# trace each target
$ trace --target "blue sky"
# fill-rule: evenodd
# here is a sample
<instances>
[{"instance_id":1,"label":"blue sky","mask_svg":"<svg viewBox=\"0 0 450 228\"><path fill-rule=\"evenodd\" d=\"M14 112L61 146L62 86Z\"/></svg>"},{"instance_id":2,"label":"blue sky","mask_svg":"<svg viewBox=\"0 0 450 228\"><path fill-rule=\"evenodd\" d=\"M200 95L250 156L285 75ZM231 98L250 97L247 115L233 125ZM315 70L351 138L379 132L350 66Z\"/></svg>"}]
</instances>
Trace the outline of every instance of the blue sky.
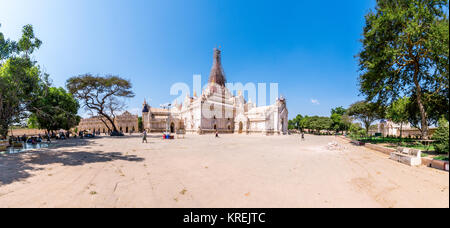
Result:
<instances>
[{"instance_id":1,"label":"blue sky","mask_svg":"<svg viewBox=\"0 0 450 228\"><path fill-rule=\"evenodd\" d=\"M192 74L201 74L205 84L211 68L213 47L221 47L223 64L229 82L279 83L279 92L287 98L290 118L298 114L329 116L331 107L346 106L360 99L358 89L358 69L356 55L360 49L360 41L365 15L375 4L375 0L322 1L206 0L183 1L179 0L154 1L150 0L70 0L13 0L0 0L0 29L6 37L17 40L24 24L33 24L36 34L43 42L41 49L37 51L35 57L46 72L50 74L55 86L63 86L69 77L86 73L99 74L116 74L131 80L136 97L127 101L128 109L134 112L140 109L145 97L153 107L171 101L176 97L169 94L171 86L178 81L192 85Z\"/></svg>"}]
</instances>

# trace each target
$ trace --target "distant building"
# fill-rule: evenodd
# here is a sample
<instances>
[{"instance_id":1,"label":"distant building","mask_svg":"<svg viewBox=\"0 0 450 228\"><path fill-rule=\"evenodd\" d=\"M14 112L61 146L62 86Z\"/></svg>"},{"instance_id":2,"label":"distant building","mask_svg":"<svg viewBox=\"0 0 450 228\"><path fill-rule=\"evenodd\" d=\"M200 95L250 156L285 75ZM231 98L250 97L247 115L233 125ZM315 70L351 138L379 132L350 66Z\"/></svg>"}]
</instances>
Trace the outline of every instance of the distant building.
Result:
<instances>
[{"instance_id":1,"label":"distant building","mask_svg":"<svg viewBox=\"0 0 450 228\"><path fill-rule=\"evenodd\" d=\"M173 133L178 132L184 132L201 134L206 133L212 133L216 131L223 133L258 133L270 135L273 134L287 134L288 128L288 112L285 98L280 98L273 104L269 106L258 107L250 101L246 102L241 90L236 97L225 87L226 80L221 63L221 51L215 48L214 53L214 61L207 87L203 90L200 96L194 93L193 97L187 96L182 104L173 104L170 110L150 107L151 106L144 101L142 113L143 127L150 132L163 132L168 130Z\"/></svg>"},{"instance_id":2,"label":"distant building","mask_svg":"<svg viewBox=\"0 0 450 228\"><path fill-rule=\"evenodd\" d=\"M413 138L422 136L420 130L414 127L412 127L410 123L397 124L389 120L383 120L377 125L378 127L376 134L377 133L381 133L383 137L392 136L399 137L400 135L400 128L402 128L402 137L405 138L411 137ZM429 134L432 135L436 129L436 128L431 127L430 129L429 127Z\"/></svg>"},{"instance_id":3,"label":"distant building","mask_svg":"<svg viewBox=\"0 0 450 228\"><path fill-rule=\"evenodd\" d=\"M81 120L78 126L78 131L84 131L95 132L99 131L102 133L109 133L107 126L112 130L112 125L104 117L98 116L94 116L96 117L86 118ZM117 129L118 130L124 133L137 132L138 130L138 116L130 113L127 111L122 114L117 116L114 121Z\"/></svg>"}]
</instances>

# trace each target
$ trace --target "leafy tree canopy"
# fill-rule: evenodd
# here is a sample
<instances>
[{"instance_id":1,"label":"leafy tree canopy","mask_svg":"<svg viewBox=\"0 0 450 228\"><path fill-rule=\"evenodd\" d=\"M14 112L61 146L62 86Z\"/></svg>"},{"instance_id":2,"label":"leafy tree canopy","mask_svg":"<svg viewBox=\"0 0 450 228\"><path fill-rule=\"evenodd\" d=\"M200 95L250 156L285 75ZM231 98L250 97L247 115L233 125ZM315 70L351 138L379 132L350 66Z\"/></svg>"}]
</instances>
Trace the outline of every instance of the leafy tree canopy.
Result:
<instances>
[{"instance_id":1,"label":"leafy tree canopy","mask_svg":"<svg viewBox=\"0 0 450 228\"><path fill-rule=\"evenodd\" d=\"M347 131L349 128L352 122L348 115L346 115L347 111L346 109L341 106L342 107L338 107L331 110L331 117L330 117L332 121L332 128L337 132L343 131Z\"/></svg>"},{"instance_id":2,"label":"leafy tree canopy","mask_svg":"<svg viewBox=\"0 0 450 228\"><path fill-rule=\"evenodd\" d=\"M37 100L33 102L33 118L35 118L39 128L43 129L47 129L48 131L64 129L69 130L73 127L77 126L80 120L80 118L77 114L80 106L77 100L70 94L66 92L63 88L50 87L46 93Z\"/></svg>"},{"instance_id":3,"label":"leafy tree canopy","mask_svg":"<svg viewBox=\"0 0 450 228\"><path fill-rule=\"evenodd\" d=\"M383 118L384 116L384 108L380 105L376 103L369 102L363 101L353 103L347 111L348 115L353 117L357 119L363 123L366 130L366 135L368 135L370 125L375 121Z\"/></svg>"},{"instance_id":4,"label":"leafy tree canopy","mask_svg":"<svg viewBox=\"0 0 450 228\"><path fill-rule=\"evenodd\" d=\"M6 137L9 126L22 120L27 117L31 108L30 104L48 87L48 75L42 73L36 62L30 58L30 55L41 46L42 42L35 37L32 25L25 25L22 30L23 34L19 42L12 41L8 39L5 39L4 35L0 32L0 135Z\"/></svg>"},{"instance_id":5,"label":"leafy tree canopy","mask_svg":"<svg viewBox=\"0 0 450 228\"><path fill-rule=\"evenodd\" d=\"M117 131L117 128L114 122L116 115L116 113L121 111L126 107L122 99L134 97L133 91L131 90L132 86L130 81L117 76L94 76L90 74L86 74L84 75L76 76L68 79L66 85L70 93L74 94L74 97L81 101L84 107L94 115L97 115L103 117L101 119L107 128L113 131ZM114 129L111 129L107 123L108 121Z\"/></svg>"},{"instance_id":6,"label":"leafy tree canopy","mask_svg":"<svg viewBox=\"0 0 450 228\"><path fill-rule=\"evenodd\" d=\"M408 122L409 120L409 113L408 108L411 102L410 101L409 97L403 97L393 102L387 109L386 114L386 118L389 119L395 123L400 124L400 136L402 136L403 128L403 124Z\"/></svg>"},{"instance_id":7,"label":"leafy tree canopy","mask_svg":"<svg viewBox=\"0 0 450 228\"><path fill-rule=\"evenodd\" d=\"M408 105L410 104L410 100L409 97L403 97L393 102L388 108L386 113L386 117L395 123L406 123L408 120Z\"/></svg>"},{"instance_id":8,"label":"leafy tree canopy","mask_svg":"<svg viewBox=\"0 0 450 228\"><path fill-rule=\"evenodd\" d=\"M336 108L335 108L331 110L331 114L334 115L332 114L337 114L341 116L342 116L346 113L346 109L341 106Z\"/></svg>"},{"instance_id":9,"label":"leafy tree canopy","mask_svg":"<svg viewBox=\"0 0 450 228\"><path fill-rule=\"evenodd\" d=\"M444 9L448 4L448 0L378 0L375 12L367 13L362 42L363 48L359 54L360 76L360 91L371 101L375 100L387 106L394 101L402 94L415 95L421 117L421 124L424 129L422 134L422 138L428 138L427 108L422 97L425 91L435 94L440 94L448 98L448 90L449 78L448 74L449 38L449 21Z\"/></svg>"},{"instance_id":10,"label":"leafy tree canopy","mask_svg":"<svg viewBox=\"0 0 450 228\"><path fill-rule=\"evenodd\" d=\"M27 117L27 112L30 109L32 101L37 98L44 88L46 84L42 82L40 69L28 58L15 57L11 57L0 67L0 135L6 136L8 129L11 124L16 123Z\"/></svg>"}]
</instances>

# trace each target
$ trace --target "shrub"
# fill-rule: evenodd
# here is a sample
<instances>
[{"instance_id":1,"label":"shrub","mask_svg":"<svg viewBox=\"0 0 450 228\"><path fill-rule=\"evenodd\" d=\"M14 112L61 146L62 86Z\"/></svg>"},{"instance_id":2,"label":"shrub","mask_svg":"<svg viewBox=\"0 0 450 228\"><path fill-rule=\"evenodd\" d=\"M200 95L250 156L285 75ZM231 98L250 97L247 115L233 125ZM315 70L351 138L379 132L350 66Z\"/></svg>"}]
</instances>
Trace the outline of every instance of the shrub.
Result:
<instances>
[{"instance_id":1,"label":"shrub","mask_svg":"<svg viewBox=\"0 0 450 228\"><path fill-rule=\"evenodd\" d=\"M449 153L449 123L445 118L441 118L439 121L439 126L433 135L432 139L436 141L434 146L437 153L442 153L440 154Z\"/></svg>"},{"instance_id":2,"label":"shrub","mask_svg":"<svg viewBox=\"0 0 450 228\"><path fill-rule=\"evenodd\" d=\"M443 155L435 157L434 158L435 160L448 161L449 161L449 157L447 156L441 156Z\"/></svg>"}]
</instances>

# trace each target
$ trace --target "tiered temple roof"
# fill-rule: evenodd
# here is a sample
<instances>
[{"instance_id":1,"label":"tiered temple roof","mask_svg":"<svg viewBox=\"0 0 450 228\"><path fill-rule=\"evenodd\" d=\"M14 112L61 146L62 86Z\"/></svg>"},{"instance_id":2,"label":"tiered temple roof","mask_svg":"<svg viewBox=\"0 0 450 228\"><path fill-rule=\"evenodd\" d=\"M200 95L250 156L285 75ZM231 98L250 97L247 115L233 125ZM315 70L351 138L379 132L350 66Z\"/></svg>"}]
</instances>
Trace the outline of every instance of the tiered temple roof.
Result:
<instances>
[{"instance_id":1,"label":"tiered temple roof","mask_svg":"<svg viewBox=\"0 0 450 228\"><path fill-rule=\"evenodd\" d=\"M225 86L226 80L225 75L221 62L221 52L219 49L215 48L214 51L213 61L213 65L211 71L209 81L209 83L214 83L218 84L222 86Z\"/></svg>"}]
</instances>

